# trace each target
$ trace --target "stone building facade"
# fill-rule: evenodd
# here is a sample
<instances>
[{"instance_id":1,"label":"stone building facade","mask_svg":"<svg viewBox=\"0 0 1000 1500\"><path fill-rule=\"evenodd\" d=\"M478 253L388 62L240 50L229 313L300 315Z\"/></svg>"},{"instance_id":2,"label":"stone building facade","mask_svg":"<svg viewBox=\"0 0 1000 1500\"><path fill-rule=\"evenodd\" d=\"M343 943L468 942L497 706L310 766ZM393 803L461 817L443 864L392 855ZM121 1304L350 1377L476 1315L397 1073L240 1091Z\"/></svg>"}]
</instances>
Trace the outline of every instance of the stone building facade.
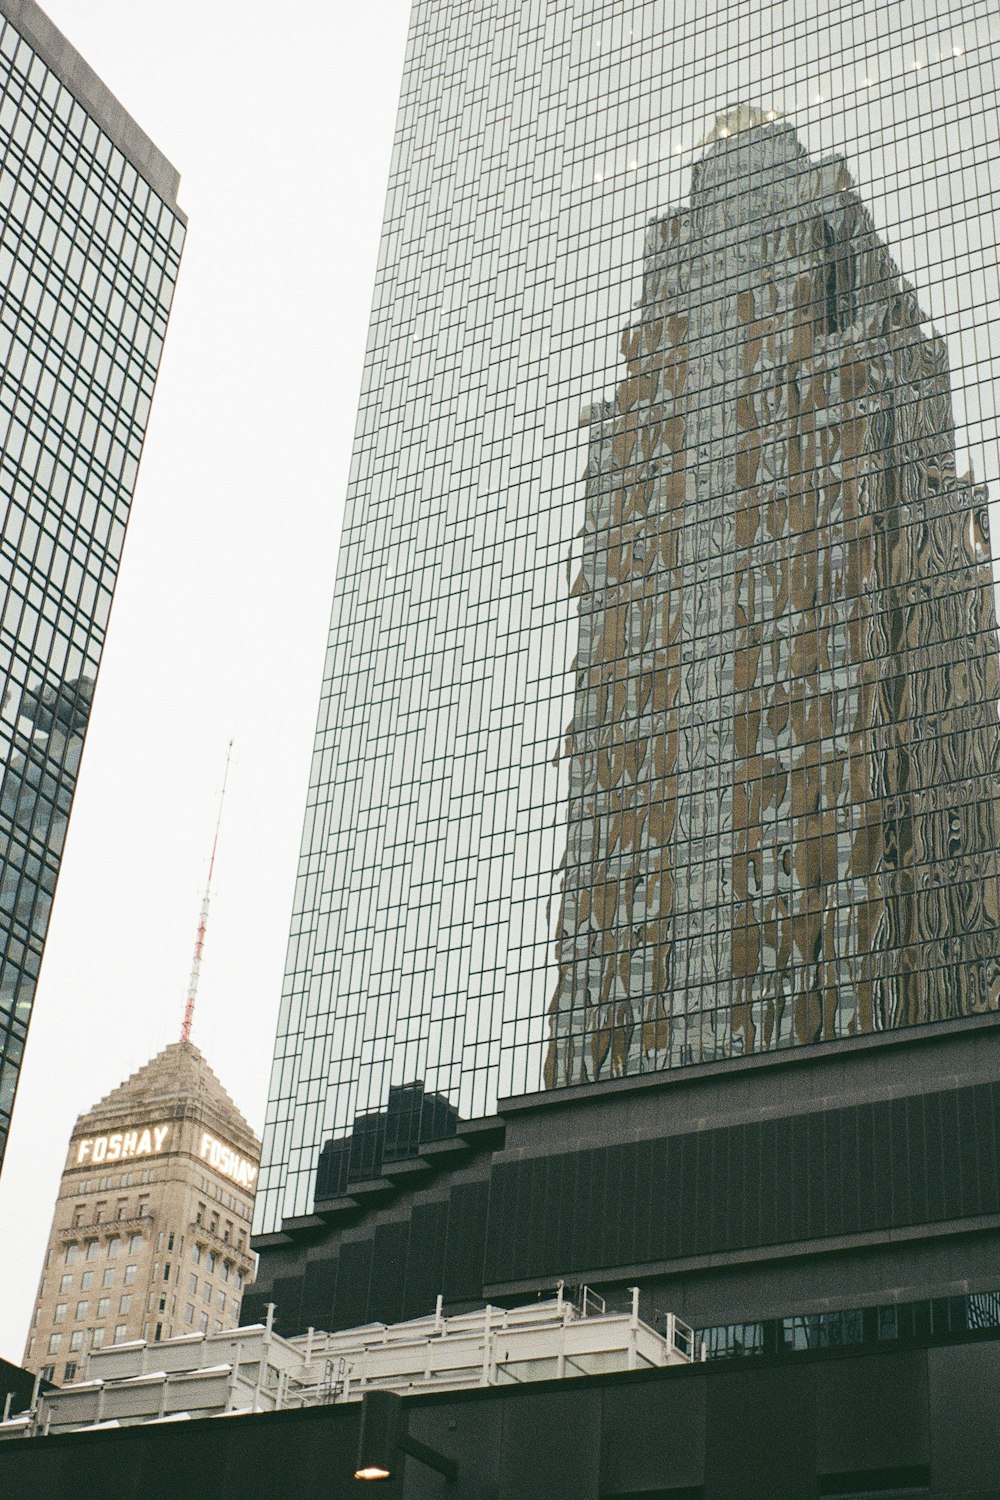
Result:
<instances>
[{"instance_id":1,"label":"stone building facade","mask_svg":"<svg viewBox=\"0 0 1000 1500\"><path fill-rule=\"evenodd\" d=\"M159 1340L188 1332L217 1332L238 1324L244 1287L254 1276L256 1259L248 1244L259 1161L259 1142L197 1048L181 1041L170 1045L78 1119L70 1140L24 1359L25 1367L61 1384L81 1378L89 1350L135 1339Z\"/></svg>"}]
</instances>

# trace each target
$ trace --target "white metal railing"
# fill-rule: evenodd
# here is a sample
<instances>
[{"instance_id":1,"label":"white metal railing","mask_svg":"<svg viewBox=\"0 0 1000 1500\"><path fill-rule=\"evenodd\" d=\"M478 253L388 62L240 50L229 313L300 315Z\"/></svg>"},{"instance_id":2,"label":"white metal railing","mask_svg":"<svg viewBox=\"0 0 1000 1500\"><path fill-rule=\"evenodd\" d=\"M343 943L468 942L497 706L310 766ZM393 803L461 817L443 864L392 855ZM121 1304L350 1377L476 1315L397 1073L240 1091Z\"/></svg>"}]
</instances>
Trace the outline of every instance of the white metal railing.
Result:
<instances>
[{"instance_id":1,"label":"white metal railing","mask_svg":"<svg viewBox=\"0 0 1000 1500\"><path fill-rule=\"evenodd\" d=\"M445 1316L440 1296L433 1315L393 1325L374 1324L328 1334L315 1331L288 1340L273 1334L270 1309L267 1323L211 1336L185 1336L155 1344L136 1343L90 1356L86 1380L40 1396L31 1421L0 1421L0 1438L119 1422L163 1421L172 1415L206 1416L356 1401L369 1389L389 1389L404 1394L432 1389L441 1391L689 1364L696 1356L693 1330L673 1315L667 1315L663 1334L639 1318L639 1289L632 1288L630 1309L608 1313L604 1300L582 1287L571 1300L560 1283L555 1297L513 1308L487 1306L477 1312Z\"/></svg>"}]
</instances>

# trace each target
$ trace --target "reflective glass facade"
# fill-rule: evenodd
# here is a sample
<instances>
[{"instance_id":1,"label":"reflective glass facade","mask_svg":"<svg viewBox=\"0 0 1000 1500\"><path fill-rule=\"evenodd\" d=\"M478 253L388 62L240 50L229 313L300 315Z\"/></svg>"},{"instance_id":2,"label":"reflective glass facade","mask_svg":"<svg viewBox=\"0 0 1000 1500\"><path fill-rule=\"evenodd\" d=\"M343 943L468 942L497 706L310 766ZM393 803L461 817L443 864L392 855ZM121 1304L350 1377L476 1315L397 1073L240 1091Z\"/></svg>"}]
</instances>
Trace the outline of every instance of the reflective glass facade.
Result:
<instances>
[{"instance_id":1,"label":"reflective glass facade","mask_svg":"<svg viewBox=\"0 0 1000 1500\"><path fill-rule=\"evenodd\" d=\"M176 205L177 176L34 5L4 0L0 4L0 661L0 1161L3 1154L79 763L183 238L185 220Z\"/></svg>"},{"instance_id":2,"label":"reflective glass facade","mask_svg":"<svg viewBox=\"0 0 1000 1500\"><path fill-rule=\"evenodd\" d=\"M687 3L435 4L417 0L412 19L274 1066L257 1217L261 1231L311 1207L320 1145L411 1081L476 1117L510 1093L611 1078L989 1011L1000 1003L997 650L989 513L998 490L997 387L987 326L997 310L996 76L1000 21L982 5Z\"/></svg>"}]
</instances>

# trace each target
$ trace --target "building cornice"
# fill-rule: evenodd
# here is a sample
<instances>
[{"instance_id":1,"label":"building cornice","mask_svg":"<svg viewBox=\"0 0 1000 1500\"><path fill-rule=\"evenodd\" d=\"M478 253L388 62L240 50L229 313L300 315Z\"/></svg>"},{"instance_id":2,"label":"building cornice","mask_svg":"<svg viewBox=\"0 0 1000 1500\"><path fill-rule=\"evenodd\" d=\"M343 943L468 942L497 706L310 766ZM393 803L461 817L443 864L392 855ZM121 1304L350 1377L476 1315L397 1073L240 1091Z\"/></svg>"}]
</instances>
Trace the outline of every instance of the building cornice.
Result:
<instances>
[{"instance_id":1,"label":"building cornice","mask_svg":"<svg viewBox=\"0 0 1000 1500\"><path fill-rule=\"evenodd\" d=\"M158 195L166 201L174 213L186 224L186 216L177 203L180 181L179 173L67 39L33 0L0 0L0 14L16 28L45 64L58 78Z\"/></svg>"}]
</instances>

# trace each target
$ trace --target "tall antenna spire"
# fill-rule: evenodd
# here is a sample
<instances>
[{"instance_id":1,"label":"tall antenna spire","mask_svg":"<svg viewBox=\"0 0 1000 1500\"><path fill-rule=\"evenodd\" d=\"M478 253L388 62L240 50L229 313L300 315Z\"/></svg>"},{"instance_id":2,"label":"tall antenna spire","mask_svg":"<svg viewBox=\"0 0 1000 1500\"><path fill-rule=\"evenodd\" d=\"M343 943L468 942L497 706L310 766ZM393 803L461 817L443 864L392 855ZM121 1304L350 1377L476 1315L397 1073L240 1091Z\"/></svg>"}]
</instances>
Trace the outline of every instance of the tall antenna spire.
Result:
<instances>
[{"instance_id":1,"label":"tall antenna spire","mask_svg":"<svg viewBox=\"0 0 1000 1500\"><path fill-rule=\"evenodd\" d=\"M212 879L233 742L230 740L227 749L224 776L220 794L207 880L199 917L195 947L181 1031L181 1042L189 1042L190 1038L208 917Z\"/></svg>"}]
</instances>

